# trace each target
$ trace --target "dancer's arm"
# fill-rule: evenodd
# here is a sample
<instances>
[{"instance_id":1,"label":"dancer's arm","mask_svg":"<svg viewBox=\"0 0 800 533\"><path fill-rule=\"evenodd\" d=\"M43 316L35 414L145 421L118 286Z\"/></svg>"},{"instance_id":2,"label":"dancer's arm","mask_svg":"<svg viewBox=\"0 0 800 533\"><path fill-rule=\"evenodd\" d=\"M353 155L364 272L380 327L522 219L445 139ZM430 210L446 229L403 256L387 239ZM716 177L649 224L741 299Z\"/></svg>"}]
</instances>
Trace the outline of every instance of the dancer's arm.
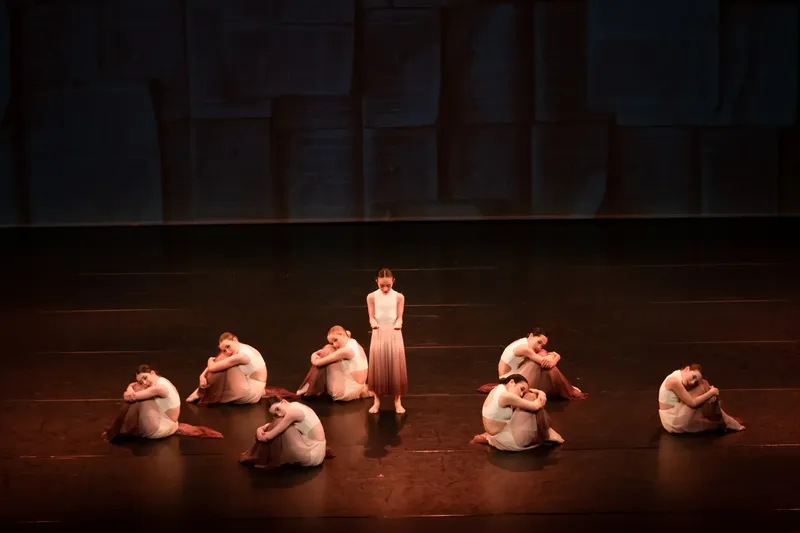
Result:
<instances>
[{"instance_id":1,"label":"dancer's arm","mask_svg":"<svg viewBox=\"0 0 800 533\"><path fill-rule=\"evenodd\" d=\"M208 362L212 361L217 362L221 361L228 357L225 353L220 353L213 358L209 358ZM199 377L200 381L207 380L207 375L210 370L206 367L203 371Z\"/></svg>"},{"instance_id":2,"label":"dancer's arm","mask_svg":"<svg viewBox=\"0 0 800 533\"><path fill-rule=\"evenodd\" d=\"M503 393L498 400L499 405L502 407L514 407L523 409L528 411L535 412L543 408L546 403L546 396L543 392L538 391L537 399L532 401L524 399L514 394L508 393Z\"/></svg>"},{"instance_id":3,"label":"dancer's arm","mask_svg":"<svg viewBox=\"0 0 800 533\"><path fill-rule=\"evenodd\" d=\"M525 357L540 365L541 366L544 359L545 358L535 352L529 347L527 345L523 345L515 348L513 352L515 356L520 357Z\"/></svg>"},{"instance_id":4,"label":"dancer's arm","mask_svg":"<svg viewBox=\"0 0 800 533\"><path fill-rule=\"evenodd\" d=\"M324 357L333 353L337 350L330 344L328 344L316 351L311 354L310 359L311 364L314 365L315 360L319 358Z\"/></svg>"},{"instance_id":5,"label":"dancer's arm","mask_svg":"<svg viewBox=\"0 0 800 533\"><path fill-rule=\"evenodd\" d=\"M168 396L168 392L167 388L162 385L155 385L139 391L134 391L131 397L133 401L145 401L153 398L160 397L164 398Z\"/></svg>"},{"instance_id":6,"label":"dancer's arm","mask_svg":"<svg viewBox=\"0 0 800 533\"><path fill-rule=\"evenodd\" d=\"M375 317L375 312L374 295L371 293L367 295L367 303L369 318L370 325L372 329L376 329L379 326Z\"/></svg>"},{"instance_id":7,"label":"dancer's arm","mask_svg":"<svg viewBox=\"0 0 800 533\"><path fill-rule=\"evenodd\" d=\"M405 299L403 293L397 293L397 312L396 310L397 317L394 325L394 329L402 329L403 321L403 316L405 303Z\"/></svg>"},{"instance_id":8,"label":"dancer's arm","mask_svg":"<svg viewBox=\"0 0 800 533\"><path fill-rule=\"evenodd\" d=\"M220 372L225 371L235 366L243 365L249 363L249 356L239 353L223 359L219 361L215 358L209 358L207 365L207 371L212 372Z\"/></svg>"},{"instance_id":9,"label":"dancer's arm","mask_svg":"<svg viewBox=\"0 0 800 533\"><path fill-rule=\"evenodd\" d=\"M560 355L556 352L545 352L546 354L543 359L542 366L544 368L552 368L556 366L561 359Z\"/></svg>"},{"instance_id":10,"label":"dancer's arm","mask_svg":"<svg viewBox=\"0 0 800 533\"><path fill-rule=\"evenodd\" d=\"M275 438L281 434L293 424L293 423L302 421L303 417L302 413L298 413L292 408L286 415L275 420L257 429L257 439L263 442L266 442Z\"/></svg>"},{"instance_id":11,"label":"dancer's arm","mask_svg":"<svg viewBox=\"0 0 800 533\"><path fill-rule=\"evenodd\" d=\"M343 359L351 360L355 355L350 347L343 347L326 356L320 356L313 360L312 364L318 367L325 366Z\"/></svg>"},{"instance_id":12,"label":"dancer's arm","mask_svg":"<svg viewBox=\"0 0 800 533\"><path fill-rule=\"evenodd\" d=\"M672 377L667 380L666 388L674 392L681 402L693 408L696 408L704 403L711 398L718 396L719 392L715 387L712 387L705 393L696 397L692 397L690 393L685 388L679 379Z\"/></svg>"}]
</instances>

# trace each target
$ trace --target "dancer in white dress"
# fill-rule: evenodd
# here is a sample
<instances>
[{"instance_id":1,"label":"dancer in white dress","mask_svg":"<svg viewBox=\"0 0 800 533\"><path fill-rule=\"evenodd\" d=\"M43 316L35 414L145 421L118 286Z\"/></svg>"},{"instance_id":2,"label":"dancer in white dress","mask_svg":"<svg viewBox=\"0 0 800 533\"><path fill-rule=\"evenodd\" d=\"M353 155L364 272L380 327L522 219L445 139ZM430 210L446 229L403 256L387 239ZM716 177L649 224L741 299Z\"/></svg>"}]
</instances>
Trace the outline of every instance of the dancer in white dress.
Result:
<instances>
[{"instance_id":1,"label":"dancer in white dress","mask_svg":"<svg viewBox=\"0 0 800 533\"><path fill-rule=\"evenodd\" d=\"M586 399L588 395L572 385L557 366L562 357L556 352L549 352L543 348L549 342L546 333L540 328L535 328L528 336L517 340L508 345L502 353L498 366L498 375L501 377L515 373L523 375L533 388L544 391L550 397L557 397L571 400ZM490 383L480 386L478 391L486 393L494 389L497 383Z\"/></svg>"},{"instance_id":2,"label":"dancer in white dress","mask_svg":"<svg viewBox=\"0 0 800 533\"><path fill-rule=\"evenodd\" d=\"M223 438L220 433L202 426L194 426L178 422L181 402L178 392L172 383L147 365L140 365L136 373L136 381L128 386L123 396L126 403L103 436L113 443L121 438L132 437L151 439L163 439L174 434L207 438Z\"/></svg>"},{"instance_id":3,"label":"dancer in white dress","mask_svg":"<svg viewBox=\"0 0 800 533\"><path fill-rule=\"evenodd\" d=\"M721 430L740 431L746 429L741 423L723 411L719 397L719 390L703 379L701 365L693 364L673 372L666 377L659 388L659 417L665 430L672 434L695 433L713 430Z\"/></svg>"},{"instance_id":4,"label":"dancer in white dress","mask_svg":"<svg viewBox=\"0 0 800 533\"><path fill-rule=\"evenodd\" d=\"M267 379L267 368L261 353L250 345L243 343L233 334L226 332L220 336L218 344L220 352L216 357L209 358L207 365L199 379L199 387L185 400L191 403L196 402L200 405L208 405L221 403L250 404L258 403L265 394Z\"/></svg>"},{"instance_id":5,"label":"dancer in white dress","mask_svg":"<svg viewBox=\"0 0 800 533\"><path fill-rule=\"evenodd\" d=\"M529 388L526 380L521 374L511 374L500 379L500 383L489 394L484 403L482 410L482 419L485 433L475 436L472 443L488 444L496 449L506 451L525 451L536 447L546 442L563 443L564 439L550 427L550 420L544 408L547 396L541 391Z\"/></svg>"},{"instance_id":6,"label":"dancer in white dress","mask_svg":"<svg viewBox=\"0 0 800 533\"><path fill-rule=\"evenodd\" d=\"M393 289L395 279L390 269L384 268L379 271L376 278L378 289L367 296L367 305L372 333L369 355L369 370L367 384L374 398L370 413L379 413L381 396L391 396L394 400L395 411L399 414L406 413L401 400L408 390L408 382L404 342L402 333L405 296Z\"/></svg>"},{"instance_id":7,"label":"dancer in white dress","mask_svg":"<svg viewBox=\"0 0 800 533\"><path fill-rule=\"evenodd\" d=\"M266 399L270 413L275 417L273 421L256 429L256 443L240 456L240 462L245 465L261 468L275 468L282 465L317 466L323 463L324 459L334 457L327 448L324 429L316 413L309 407L297 402L290 402L271 396Z\"/></svg>"},{"instance_id":8,"label":"dancer in white dress","mask_svg":"<svg viewBox=\"0 0 800 533\"><path fill-rule=\"evenodd\" d=\"M364 350L358 342L351 337L351 333L338 325L331 328L328 333L328 345L313 353L311 357L312 367L297 392L298 395L309 396L319 396L327 392L334 401L349 401L357 399L366 398L371 396L366 385L368 374L368 362Z\"/></svg>"}]
</instances>

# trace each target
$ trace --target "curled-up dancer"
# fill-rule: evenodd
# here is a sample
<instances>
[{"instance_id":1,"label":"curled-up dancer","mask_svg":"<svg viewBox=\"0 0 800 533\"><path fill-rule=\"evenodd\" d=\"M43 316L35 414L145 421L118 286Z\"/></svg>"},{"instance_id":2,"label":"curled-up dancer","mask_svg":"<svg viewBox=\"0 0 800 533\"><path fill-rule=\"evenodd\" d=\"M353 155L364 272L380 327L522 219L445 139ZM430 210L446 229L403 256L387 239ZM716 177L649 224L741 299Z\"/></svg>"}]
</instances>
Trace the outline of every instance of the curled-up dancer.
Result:
<instances>
[{"instance_id":1,"label":"curled-up dancer","mask_svg":"<svg viewBox=\"0 0 800 533\"><path fill-rule=\"evenodd\" d=\"M673 372L666 377L660 386L658 398L659 402L659 417L665 430L672 434L693 433L715 430L740 431L746 429L739 421L730 416L722 410L718 389L710 385L702 376L702 367L698 364L692 364Z\"/></svg>"},{"instance_id":2,"label":"curled-up dancer","mask_svg":"<svg viewBox=\"0 0 800 533\"><path fill-rule=\"evenodd\" d=\"M515 373L523 375L533 388L543 391L550 397L555 397L572 400L584 399L589 396L576 387L566 378L557 366L562 357L556 352L548 352L544 348L548 341L546 333L540 328L535 328L528 336L517 340L508 345L502 353L498 366L498 375L501 377ZM478 390L485 393L493 390L496 384L492 383L481 386Z\"/></svg>"},{"instance_id":3,"label":"curled-up dancer","mask_svg":"<svg viewBox=\"0 0 800 533\"><path fill-rule=\"evenodd\" d=\"M327 449L324 429L316 413L309 407L298 402L292 402L270 395L265 399L270 413L273 417L273 421L257 428L254 445L240 456L240 463L257 468L276 468L283 465L294 465L310 467L317 466L323 463L324 459L333 457L332 453Z\"/></svg>"},{"instance_id":4,"label":"curled-up dancer","mask_svg":"<svg viewBox=\"0 0 800 533\"><path fill-rule=\"evenodd\" d=\"M199 378L199 387L185 400L190 403L196 402L200 405L206 405L230 403L239 404L257 404L265 394L267 378L267 368L261 353L250 345L241 342L234 334L226 332L220 336L218 341L219 355L209 358L206 367Z\"/></svg>"},{"instance_id":5,"label":"curled-up dancer","mask_svg":"<svg viewBox=\"0 0 800 533\"><path fill-rule=\"evenodd\" d=\"M393 287L395 279L392 273L387 267L379 271L376 278L378 289L367 295L367 303L370 325L372 330L369 354L369 368L367 384L373 396L373 405L368 411L373 414L380 412L380 396L389 396L393 398L396 413L401 414L406 413L401 400L408 390L408 382L404 342L402 333L405 298L403 294L395 291Z\"/></svg>"},{"instance_id":6,"label":"curled-up dancer","mask_svg":"<svg viewBox=\"0 0 800 533\"><path fill-rule=\"evenodd\" d=\"M351 337L351 333L338 325L331 328L328 332L327 339L329 344L313 353L311 357L311 368L296 394L306 396L319 396L327 393L334 401L349 401L364 398L371 396L366 385L368 373L368 361L364 350L358 342Z\"/></svg>"},{"instance_id":7,"label":"curled-up dancer","mask_svg":"<svg viewBox=\"0 0 800 533\"><path fill-rule=\"evenodd\" d=\"M471 443L487 444L499 450L508 451L526 451L547 442L562 444L565 440L550 425L550 420L545 410L546 396L544 392L529 388L527 380L521 374L511 374L500 379L500 383L490 392L483 405L482 412L482 420L485 433L475 436Z\"/></svg>"},{"instance_id":8,"label":"curled-up dancer","mask_svg":"<svg viewBox=\"0 0 800 533\"><path fill-rule=\"evenodd\" d=\"M163 439L175 434L194 437L211 438L222 438L222 434L207 427L190 425L178 422L180 411L180 398L178 392L172 383L147 365L142 365L137 368L134 382L128 386L123 396L125 403L112 424L103 435L110 443L125 438Z\"/></svg>"}]
</instances>

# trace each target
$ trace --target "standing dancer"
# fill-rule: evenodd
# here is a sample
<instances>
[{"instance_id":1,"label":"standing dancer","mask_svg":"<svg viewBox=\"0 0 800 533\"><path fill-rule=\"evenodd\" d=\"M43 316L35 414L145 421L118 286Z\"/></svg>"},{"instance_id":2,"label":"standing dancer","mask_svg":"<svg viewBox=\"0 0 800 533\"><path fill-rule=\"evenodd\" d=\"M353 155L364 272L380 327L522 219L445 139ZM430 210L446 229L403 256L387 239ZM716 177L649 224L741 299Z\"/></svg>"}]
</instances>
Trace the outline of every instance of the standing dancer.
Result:
<instances>
[{"instance_id":1,"label":"standing dancer","mask_svg":"<svg viewBox=\"0 0 800 533\"><path fill-rule=\"evenodd\" d=\"M544 348L548 341L546 333L540 328L536 328L525 338L518 339L507 346L501 356L498 366L499 378L516 372L523 375L533 388L541 390L549 396L558 397L571 400L585 399L588 395L572 385L556 366L561 358L557 352L547 352ZM495 388L496 383L482 385L478 390L487 393Z\"/></svg>"},{"instance_id":2,"label":"standing dancer","mask_svg":"<svg viewBox=\"0 0 800 533\"><path fill-rule=\"evenodd\" d=\"M373 406L369 409L370 413L379 413L381 395L394 397L395 411L399 414L406 413L400 398L407 392L408 384L404 343L402 334L403 316L405 301L404 295L393 289L395 279L389 268L383 268L378 272L376 280L379 289L367 295L367 304L372 334L369 355L368 387L374 398Z\"/></svg>"},{"instance_id":3,"label":"standing dancer","mask_svg":"<svg viewBox=\"0 0 800 533\"><path fill-rule=\"evenodd\" d=\"M564 439L550 427L550 420L545 410L546 396L542 391L528 388L528 382L521 374L511 374L500 379L500 383L489 394L484 403L482 410L482 419L485 433L475 436L471 443L487 444L499 450L508 451L526 451L546 442L563 443Z\"/></svg>"},{"instance_id":4,"label":"standing dancer","mask_svg":"<svg viewBox=\"0 0 800 533\"><path fill-rule=\"evenodd\" d=\"M126 402L110 426L103 435L110 442L114 442L121 437L134 437L150 439L162 439L175 434L187 436L209 438L222 438L222 434L206 427L179 423L180 399L178 392L172 383L147 365L140 365L136 372L135 381L128 386L123 396Z\"/></svg>"},{"instance_id":5,"label":"standing dancer","mask_svg":"<svg viewBox=\"0 0 800 533\"><path fill-rule=\"evenodd\" d=\"M368 374L368 362L364 350L358 342L351 337L351 333L338 325L332 327L328 333L328 345L314 352L311 357L312 366L296 394L304 396L318 396L328 393L334 401L347 401L370 397L369 391L366 385Z\"/></svg>"},{"instance_id":6,"label":"standing dancer","mask_svg":"<svg viewBox=\"0 0 800 533\"><path fill-rule=\"evenodd\" d=\"M673 372L665 378L660 387L658 396L659 404L659 415L663 428L672 434L687 433L696 433L705 431L725 429L733 431L740 431L746 429L741 423L722 410L718 389L710 385L702 376L702 370L700 364L693 364Z\"/></svg>"},{"instance_id":7,"label":"standing dancer","mask_svg":"<svg viewBox=\"0 0 800 533\"><path fill-rule=\"evenodd\" d=\"M257 404L265 394L267 378L267 367L261 354L254 347L240 342L234 334L225 331L219 338L218 345L220 352L216 357L209 358L207 365L199 379L199 387L185 400L190 403L197 402L199 406L223 403L246 404Z\"/></svg>"}]
</instances>

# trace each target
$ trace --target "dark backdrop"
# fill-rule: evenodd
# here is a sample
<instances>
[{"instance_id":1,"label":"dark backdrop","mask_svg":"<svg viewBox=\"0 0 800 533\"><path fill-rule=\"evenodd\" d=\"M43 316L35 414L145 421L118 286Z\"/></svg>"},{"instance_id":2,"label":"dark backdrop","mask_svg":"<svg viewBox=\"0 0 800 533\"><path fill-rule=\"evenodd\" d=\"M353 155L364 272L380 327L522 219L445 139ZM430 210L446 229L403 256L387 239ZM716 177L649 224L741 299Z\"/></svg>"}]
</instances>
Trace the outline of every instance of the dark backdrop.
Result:
<instances>
[{"instance_id":1,"label":"dark backdrop","mask_svg":"<svg viewBox=\"0 0 800 533\"><path fill-rule=\"evenodd\" d=\"M457 0L6 0L0 19L0 107L5 110L0 137L0 225L89 224L332 219L486 217L686 216L800 213L800 129L797 124L798 2L683 0L495 1Z\"/></svg>"}]
</instances>

